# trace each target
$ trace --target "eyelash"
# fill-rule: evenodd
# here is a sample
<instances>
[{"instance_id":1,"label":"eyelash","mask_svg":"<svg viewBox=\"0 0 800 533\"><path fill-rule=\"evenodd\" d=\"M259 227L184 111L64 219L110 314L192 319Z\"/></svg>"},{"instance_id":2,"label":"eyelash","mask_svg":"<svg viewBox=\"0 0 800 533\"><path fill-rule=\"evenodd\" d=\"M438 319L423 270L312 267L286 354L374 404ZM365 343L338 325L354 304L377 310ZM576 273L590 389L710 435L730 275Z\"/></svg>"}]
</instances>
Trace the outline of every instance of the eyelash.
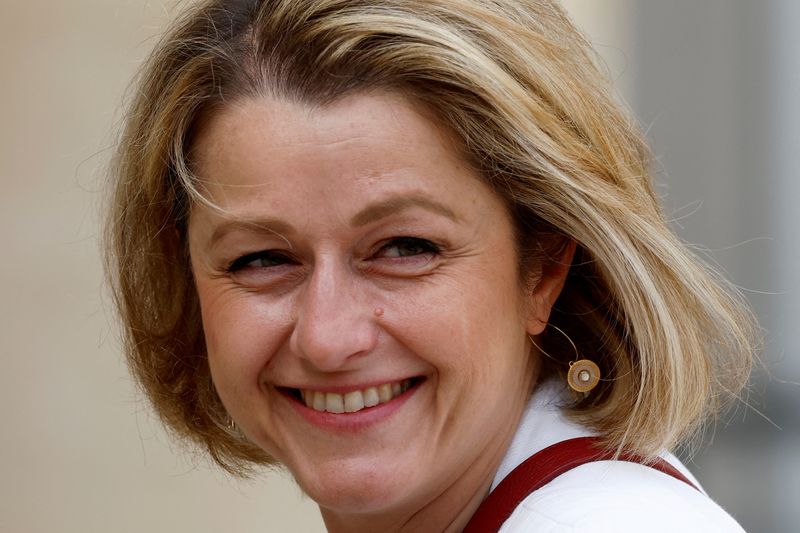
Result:
<instances>
[{"instance_id":1,"label":"eyelash","mask_svg":"<svg viewBox=\"0 0 800 533\"><path fill-rule=\"evenodd\" d=\"M440 246L426 239L406 236L392 238L381 244L370 259L379 259L384 258L397 261L406 261L418 256L427 254L438 255L441 250ZM229 273L235 273L248 268L273 268L288 264L293 264L298 261L283 253L270 250L265 250L244 255L232 261L225 270ZM380 256L381 252L393 247L402 248L413 248L414 253L406 255L399 254L394 256ZM267 260L273 264L267 265L253 266L249 264L258 260Z\"/></svg>"},{"instance_id":2,"label":"eyelash","mask_svg":"<svg viewBox=\"0 0 800 533\"><path fill-rule=\"evenodd\" d=\"M394 247L401 248L399 247L404 246L416 249L416 253L405 255L390 256L394 259L403 259L425 254L431 254L435 255L439 254L441 250L438 245L426 239L415 237L403 236L390 239L381 245L373 256L374 257L378 256L381 252L389 248Z\"/></svg>"},{"instance_id":3,"label":"eyelash","mask_svg":"<svg viewBox=\"0 0 800 533\"><path fill-rule=\"evenodd\" d=\"M296 261L285 254L278 252L269 250L265 250L247 254L236 259L224 270L229 273L235 273L248 268L270 268L290 263L295 263ZM271 260L273 264L266 266L261 266L251 267L249 264L259 259L264 260Z\"/></svg>"}]
</instances>

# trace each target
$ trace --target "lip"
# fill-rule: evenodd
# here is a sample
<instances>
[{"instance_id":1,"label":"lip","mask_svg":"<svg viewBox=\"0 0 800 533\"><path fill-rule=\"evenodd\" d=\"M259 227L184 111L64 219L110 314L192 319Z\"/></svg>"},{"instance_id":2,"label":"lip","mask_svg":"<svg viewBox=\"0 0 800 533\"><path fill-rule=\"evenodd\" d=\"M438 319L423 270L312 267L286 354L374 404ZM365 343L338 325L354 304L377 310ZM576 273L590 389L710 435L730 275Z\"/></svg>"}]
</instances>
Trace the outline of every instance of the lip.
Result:
<instances>
[{"instance_id":1,"label":"lip","mask_svg":"<svg viewBox=\"0 0 800 533\"><path fill-rule=\"evenodd\" d=\"M407 403L421 388L428 381L423 378L412 378L412 384L408 389L389 401L375 406L366 408L354 413L333 413L316 410L308 407L286 388L276 388L278 396L306 421L316 427L330 431L343 432L354 432L361 431L385 421L391 417ZM313 388L309 389L328 392L336 392L342 394L376 385L368 384L367 385Z\"/></svg>"}]
</instances>

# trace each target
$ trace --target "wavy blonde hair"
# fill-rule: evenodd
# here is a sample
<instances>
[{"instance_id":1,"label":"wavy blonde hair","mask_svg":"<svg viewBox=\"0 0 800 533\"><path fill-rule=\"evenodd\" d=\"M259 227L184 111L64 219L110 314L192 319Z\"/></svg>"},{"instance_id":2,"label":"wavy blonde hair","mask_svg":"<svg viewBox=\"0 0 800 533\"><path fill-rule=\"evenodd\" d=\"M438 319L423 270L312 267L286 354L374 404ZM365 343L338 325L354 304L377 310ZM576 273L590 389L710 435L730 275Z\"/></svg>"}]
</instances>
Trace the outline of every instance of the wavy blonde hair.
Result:
<instances>
[{"instance_id":1,"label":"wavy blonde hair","mask_svg":"<svg viewBox=\"0 0 800 533\"><path fill-rule=\"evenodd\" d=\"M434 112L443 126L453 133L468 160L506 201L517 225L521 265L529 270L541 257L547 234L577 242L577 253L550 322L574 340L580 354L599 363L605 378L594 392L571 405L571 413L598 430L609 447L629 449L649 457L682 441L741 390L749 373L756 336L750 313L733 290L693 256L668 228L653 191L648 168L651 158L635 124L614 100L589 45L557 4L548 0L280 0L216 1L191 6L164 36L138 77L113 168L114 191L107 224L108 269L124 327L125 349L133 374L169 429L203 446L217 463L233 473L246 474L254 465L271 463L267 455L228 427L226 414L212 383L206 356L198 303L186 249L186 223L192 204L203 200L188 157L194 134L205 117L234 100L274 95L320 106L354 92L377 89L399 92ZM574 349L550 328L537 342L551 357L542 358L544 375L564 374Z\"/></svg>"}]
</instances>

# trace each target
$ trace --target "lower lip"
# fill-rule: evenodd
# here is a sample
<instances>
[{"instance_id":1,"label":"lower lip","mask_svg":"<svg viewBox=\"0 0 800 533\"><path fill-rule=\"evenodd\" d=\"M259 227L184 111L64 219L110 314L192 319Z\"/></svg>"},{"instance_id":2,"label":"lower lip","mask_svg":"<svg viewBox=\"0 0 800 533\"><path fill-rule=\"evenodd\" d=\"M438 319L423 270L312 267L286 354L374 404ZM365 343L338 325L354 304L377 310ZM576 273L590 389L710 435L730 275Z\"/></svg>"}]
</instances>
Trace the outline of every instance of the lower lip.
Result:
<instances>
[{"instance_id":1,"label":"lower lip","mask_svg":"<svg viewBox=\"0 0 800 533\"><path fill-rule=\"evenodd\" d=\"M387 420L399 410L420 388L424 382L415 385L391 400L385 403L363 409L353 413L333 413L315 410L309 407L293 398L281 395L302 417L314 426L330 430L345 432L354 432L366 429Z\"/></svg>"}]
</instances>

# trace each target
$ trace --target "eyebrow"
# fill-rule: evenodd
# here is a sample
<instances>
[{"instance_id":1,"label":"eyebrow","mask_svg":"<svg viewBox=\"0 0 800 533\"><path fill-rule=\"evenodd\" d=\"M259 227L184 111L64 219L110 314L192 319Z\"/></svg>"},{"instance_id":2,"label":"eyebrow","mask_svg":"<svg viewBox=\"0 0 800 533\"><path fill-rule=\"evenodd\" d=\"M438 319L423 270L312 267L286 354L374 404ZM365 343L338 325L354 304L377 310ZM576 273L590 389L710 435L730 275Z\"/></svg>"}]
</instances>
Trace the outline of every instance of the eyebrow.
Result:
<instances>
[{"instance_id":1,"label":"eyebrow","mask_svg":"<svg viewBox=\"0 0 800 533\"><path fill-rule=\"evenodd\" d=\"M457 222L459 218L450 208L426 196L418 194L414 194L409 196L403 196L390 198L367 206L352 218L350 224L354 227L359 227L370 223L390 215L415 207L421 208L443 216Z\"/></svg>"},{"instance_id":2,"label":"eyebrow","mask_svg":"<svg viewBox=\"0 0 800 533\"><path fill-rule=\"evenodd\" d=\"M242 219L230 220L222 223L215 228L209 241L209 246L212 246L227 235L237 231L242 231L250 233L267 234L275 235L288 242L288 240L285 235L293 233L294 229L291 225L277 218L259 218L257 219Z\"/></svg>"},{"instance_id":3,"label":"eyebrow","mask_svg":"<svg viewBox=\"0 0 800 533\"><path fill-rule=\"evenodd\" d=\"M394 214L416 207L435 213L457 222L460 220L453 210L441 203L426 196L417 194L406 196L400 196L386 199L369 205L352 217L349 224L353 227L360 227ZM250 233L261 233L275 235L287 241L286 235L295 233L294 227L279 218L258 218L248 219L227 220L215 228L209 241L209 245L212 246L227 235L237 231L242 231Z\"/></svg>"}]
</instances>

